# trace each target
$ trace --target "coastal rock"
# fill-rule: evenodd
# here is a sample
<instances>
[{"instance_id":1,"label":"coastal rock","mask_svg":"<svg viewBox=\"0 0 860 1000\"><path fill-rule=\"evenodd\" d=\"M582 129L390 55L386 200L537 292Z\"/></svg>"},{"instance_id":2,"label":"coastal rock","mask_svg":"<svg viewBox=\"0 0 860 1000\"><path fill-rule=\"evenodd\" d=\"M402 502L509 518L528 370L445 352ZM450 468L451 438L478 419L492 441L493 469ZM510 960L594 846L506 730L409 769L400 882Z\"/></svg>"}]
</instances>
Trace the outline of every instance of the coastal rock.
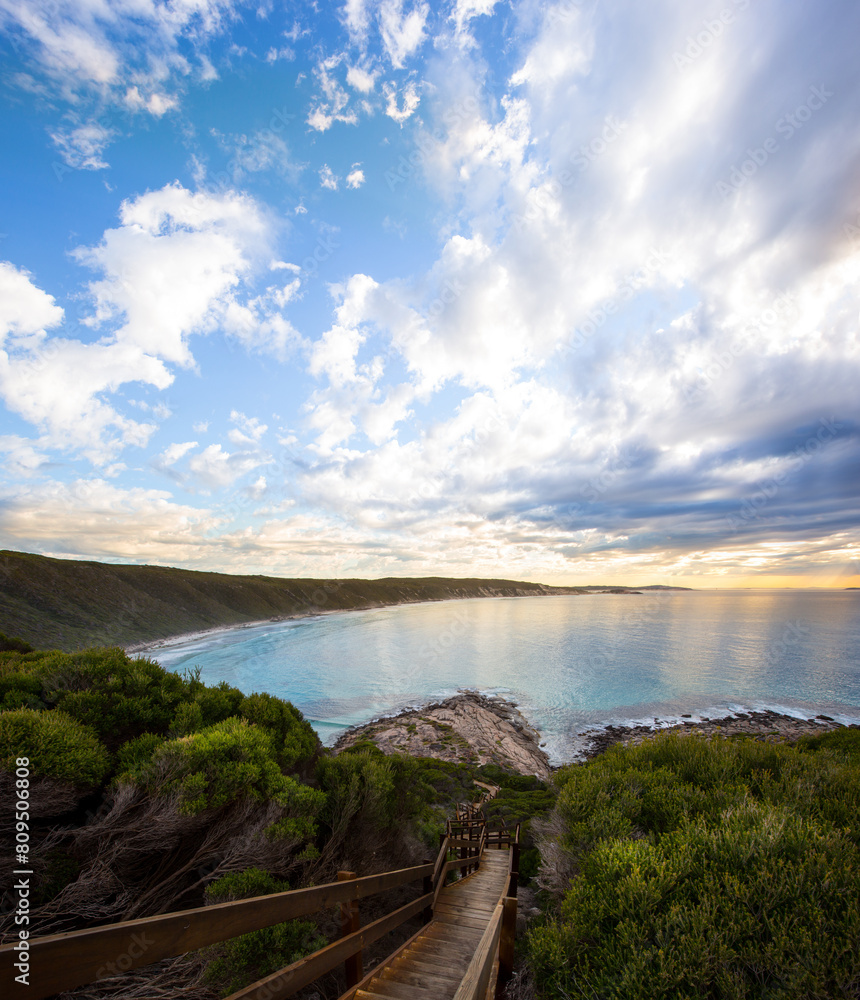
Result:
<instances>
[{"instance_id":1,"label":"coastal rock","mask_svg":"<svg viewBox=\"0 0 860 1000\"><path fill-rule=\"evenodd\" d=\"M401 753L450 761L480 764L494 763L521 773L547 779L551 773L547 754L539 747L539 736L513 704L497 697L488 697L469 692L463 692L443 702L405 711L392 718L381 719L349 730L333 746L336 753L365 740L370 740L386 754Z\"/></svg>"},{"instance_id":2,"label":"coastal rock","mask_svg":"<svg viewBox=\"0 0 860 1000\"><path fill-rule=\"evenodd\" d=\"M673 731L686 734L699 733L709 736L719 734L725 737L745 736L769 743L793 742L802 736L842 728L842 724L827 716L820 715L811 719L802 719L768 710L748 713L739 712L731 716L694 722L682 716L683 722L673 725L661 725L656 718L654 726L608 726L600 730L592 730L582 733L579 738L583 743L581 755L582 759L591 759L618 742L624 745L638 745L654 736L656 732Z\"/></svg>"}]
</instances>

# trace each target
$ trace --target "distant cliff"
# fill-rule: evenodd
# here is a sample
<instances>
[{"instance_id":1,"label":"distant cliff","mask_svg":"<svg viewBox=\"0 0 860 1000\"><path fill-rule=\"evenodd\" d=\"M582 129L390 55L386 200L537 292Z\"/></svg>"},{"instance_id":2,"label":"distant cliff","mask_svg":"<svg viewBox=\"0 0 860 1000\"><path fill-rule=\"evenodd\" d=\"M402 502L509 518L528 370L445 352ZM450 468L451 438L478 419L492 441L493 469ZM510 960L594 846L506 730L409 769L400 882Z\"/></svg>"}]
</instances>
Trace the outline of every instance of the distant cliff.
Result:
<instances>
[{"instance_id":1,"label":"distant cliff","mask_svg":"<svg viewBox=\"0 0 860 1000\"><path fill-rule=\"evenodd\" d=\"M95 645L129 646L190 632L260 620L340 610L460 598L583 594L594 588L553 587L539 584L502 580L427 578L420 579L340 580L287 579L259 576L242 576L150 566L120 565L52 558L0 549L0 631L17 636L38 647L71 651Z\"/></svg>"}]
</instances>

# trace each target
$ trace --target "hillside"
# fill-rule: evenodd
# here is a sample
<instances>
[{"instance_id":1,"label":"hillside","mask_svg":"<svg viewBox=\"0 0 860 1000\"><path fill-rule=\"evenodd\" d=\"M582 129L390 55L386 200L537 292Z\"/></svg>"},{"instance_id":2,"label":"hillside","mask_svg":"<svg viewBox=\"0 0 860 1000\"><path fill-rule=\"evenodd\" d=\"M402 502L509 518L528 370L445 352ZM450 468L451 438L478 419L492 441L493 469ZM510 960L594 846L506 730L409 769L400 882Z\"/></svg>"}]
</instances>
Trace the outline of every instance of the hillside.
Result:
<instances>
[{"instance_id":1,"label":"hillside","mask_svg":"<svg viewBox=\"0 0 860 1000\"><path fill-rule=\"evenodd\" d=\"M539 584L502 580L428 578L421 579L339 580L283 579L260 576L241 576L152 566L114 565L88 561L66 560L0 549L0 631L26 640L34 646L71 651L97 645L128 646L204 629L266 619L339 610L458 598L586 593L593 588L552 587Z\"/></svg>"}]
</instances>

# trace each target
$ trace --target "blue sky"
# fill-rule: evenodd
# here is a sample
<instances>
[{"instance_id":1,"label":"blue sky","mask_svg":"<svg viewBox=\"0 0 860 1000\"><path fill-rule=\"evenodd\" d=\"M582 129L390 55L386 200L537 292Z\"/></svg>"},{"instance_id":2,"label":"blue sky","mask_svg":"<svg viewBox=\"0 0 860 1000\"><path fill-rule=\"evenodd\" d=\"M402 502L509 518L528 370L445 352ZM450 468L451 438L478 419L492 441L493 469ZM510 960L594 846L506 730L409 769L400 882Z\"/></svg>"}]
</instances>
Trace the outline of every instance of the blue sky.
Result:
<instances>
[{"instance_id":1,"label":"blue sky","mask_svg":"<svg viewBox=\"0 0 860 1000\"><path fill-rule=\"evenodd\" d=\"M860 217L860 8L854 3L761 0L556 2L349 0L343 5L242 3L225 0L0 0L3 60L0 243L1 546L59 556L303 577L481 575L559 582L677 583L695 586L846 585L859 583Z\"/></svg>"}]
</instances>

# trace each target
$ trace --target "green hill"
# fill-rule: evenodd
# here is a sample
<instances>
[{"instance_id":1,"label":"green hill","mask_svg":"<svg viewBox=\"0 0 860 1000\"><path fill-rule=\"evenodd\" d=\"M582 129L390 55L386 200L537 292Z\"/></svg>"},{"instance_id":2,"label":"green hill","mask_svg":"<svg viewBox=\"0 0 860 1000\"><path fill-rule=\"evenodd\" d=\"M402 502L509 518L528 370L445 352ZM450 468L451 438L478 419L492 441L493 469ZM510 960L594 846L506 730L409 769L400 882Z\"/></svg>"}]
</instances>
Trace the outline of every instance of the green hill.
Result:
<instances>
[{"instance_id":1,"label":"green hill","mask_svg":"<svg viewBox=\"0 0 860 1000\"><path fill-rule=\"evenodd\" d=\"M242 576L153 566L115 565L89 561L67 560L0 549L0 631L23 639L37 647L71 651L97 645L128 646L204 629L292 615L457 598L585 593L587 588L554 587L516 581L442 578L360 580L284 579L260 576Z\"/></svg>"}]
</instances>

